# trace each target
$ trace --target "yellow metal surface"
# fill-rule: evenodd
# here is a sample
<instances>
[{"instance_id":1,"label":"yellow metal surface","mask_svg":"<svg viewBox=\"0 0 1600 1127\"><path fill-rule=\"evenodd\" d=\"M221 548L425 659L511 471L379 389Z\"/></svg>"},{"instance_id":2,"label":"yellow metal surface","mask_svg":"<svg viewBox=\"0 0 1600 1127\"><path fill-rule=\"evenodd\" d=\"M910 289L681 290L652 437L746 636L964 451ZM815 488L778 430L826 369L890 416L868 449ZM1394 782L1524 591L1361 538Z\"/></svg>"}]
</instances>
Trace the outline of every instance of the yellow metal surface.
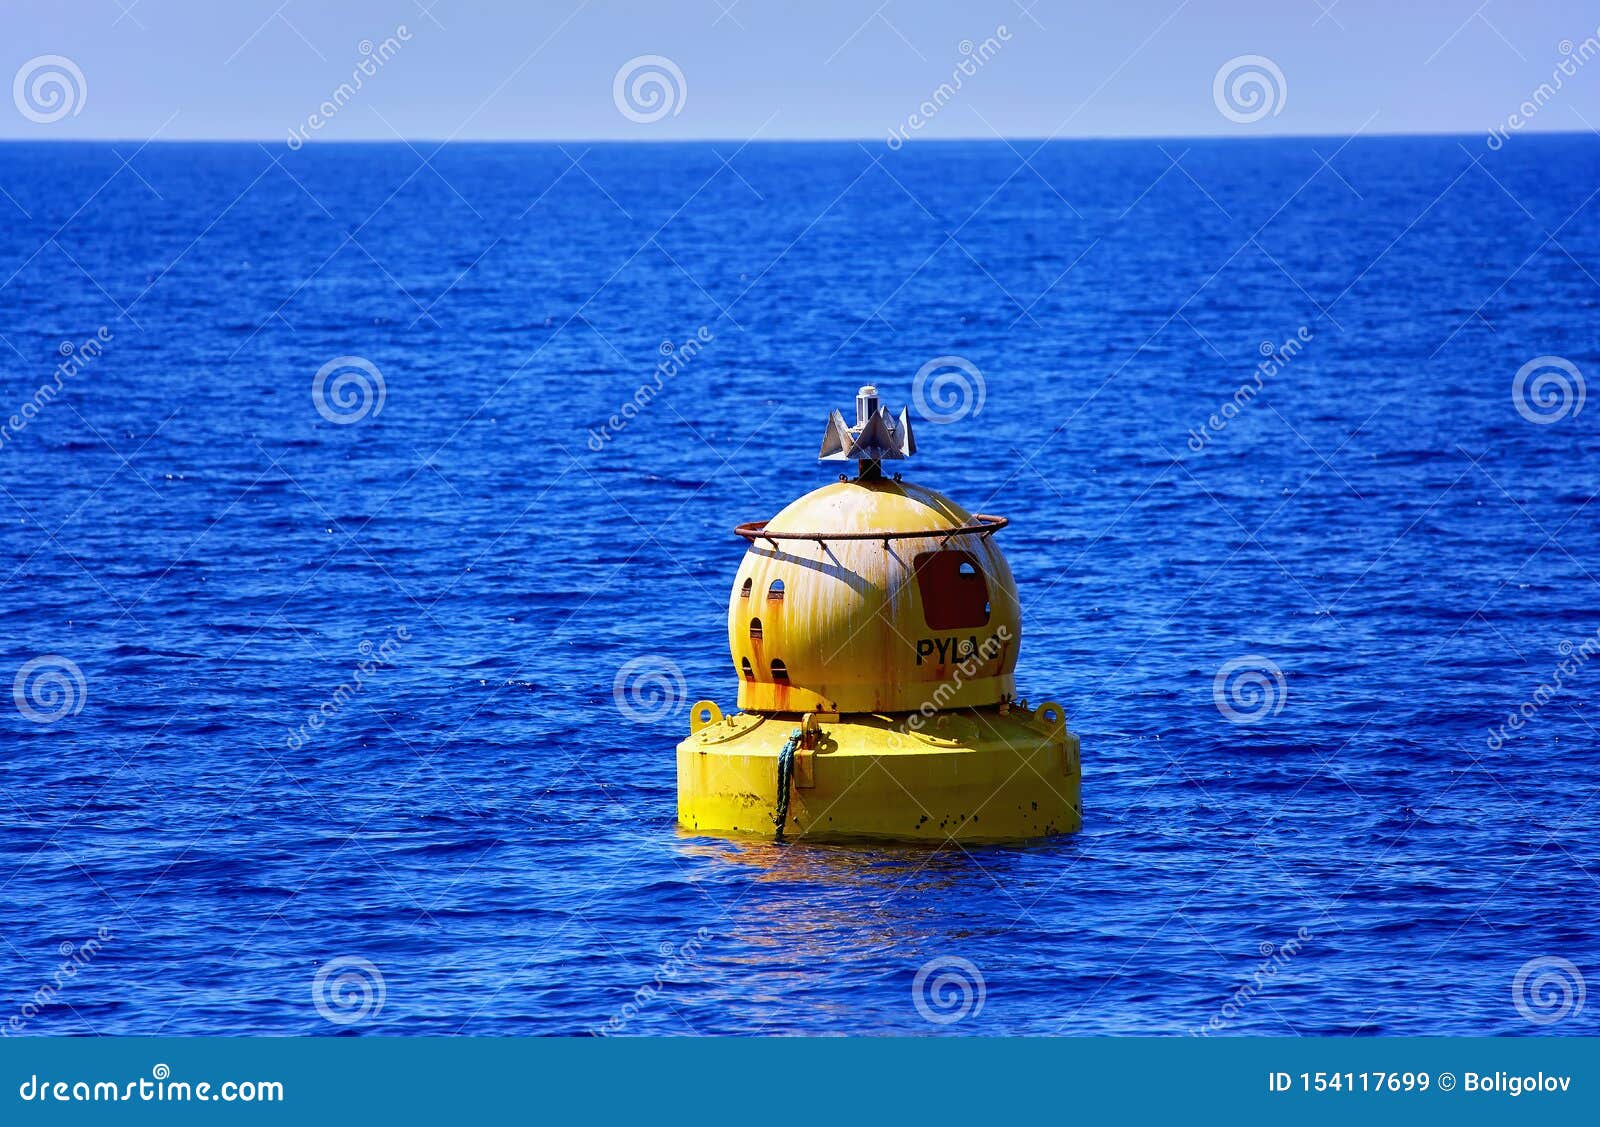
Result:
<instances>
[{"instance_id":1,"label":"yellow metal surface","mask_svg":"<svg viewBox=\"0 0 1600 1127\"><path fill-rule=\"evenodd\" d=\"M941 536L940 531L974 524L974 515L933 490L885 479L834 482L797 499L766 524L766 532L927 532L928 536L889 540L754 540L737 573L729 603L728 631L742 709L777 712L911 712L925 707L945 709L992 705L1010 697L1021 631L1018 595L1010 569L991 538L972 534ZM987 586L988 605L980 620L934 629L915 570L917 557L941 551L966 552Z\"/></svg>"},{"instance_id":2,"label":"yellow metal surface","mask_svg":"<svg viewBox=\"0 0 1600 1127\"><path fill-rule=\"evenodd\" d=\"M798 751L784 836L793 839L880 839L935 842L1013 841L1075 832L1081 828L1079 741L1067 728L1059 705L1045 705L1037 713L993 708L950 710L927 717L852 715L813 721L805 728L811 747ZM678 820L686 830L773 837L779 750L797 726L796 717L735 714L697 729L678 746Z\"/></svg>"},{"instance_id":3,"label":"yellow metal surface","mask_svg":"<svg viewBox=\"0 0 1600 1127\"><path fill-rule=\"evenodd\" d=\"M723 714L719 706L714 701L702 700L695 703L690 710L690 729L692 733L710 724L717 723L723 720Z\"/></svg>"}]
</instances>

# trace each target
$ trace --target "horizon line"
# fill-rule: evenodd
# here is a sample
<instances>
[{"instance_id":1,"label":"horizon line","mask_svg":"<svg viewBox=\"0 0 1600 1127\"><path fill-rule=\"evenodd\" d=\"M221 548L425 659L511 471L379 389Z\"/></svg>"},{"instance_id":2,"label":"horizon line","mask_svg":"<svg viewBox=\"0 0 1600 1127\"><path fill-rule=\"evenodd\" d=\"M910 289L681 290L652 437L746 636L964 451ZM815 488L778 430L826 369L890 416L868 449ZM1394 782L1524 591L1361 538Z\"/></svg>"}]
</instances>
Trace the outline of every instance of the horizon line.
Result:
<instances>
[{"instance_id":1,"label":"horizon line","mask_svg":"<svg viewBox=\"0 0 1600 1127\"><path fill-rule=\"evenodd\" d=\"M1027 135L980 135L945 137L920 137L902 143L901 149L923 145L1020 142L1041 144L1143 141L1254 141L1392 139L1415 138L1472 138L1493 135L1492 128L1481 131L1387 131L1272 133L1251 136L1229 133L1083 135L1067 137ZM742 138L731 136L676 138L568 137L503 137L441 138L425 136L307 139L299 148L357 145L471 144L588 145L657 145L730 144L742 146L790 144L885 144L885 137L843 136ZM41 137L0 136L0 144L131 144L143 146L199 144L283 145L285 137L233 136L141 139L135 136ZM1517 135L1552 137L1600 135L1592 129L1529 128L1517 131Z\"/></svg>"}]
</instances>

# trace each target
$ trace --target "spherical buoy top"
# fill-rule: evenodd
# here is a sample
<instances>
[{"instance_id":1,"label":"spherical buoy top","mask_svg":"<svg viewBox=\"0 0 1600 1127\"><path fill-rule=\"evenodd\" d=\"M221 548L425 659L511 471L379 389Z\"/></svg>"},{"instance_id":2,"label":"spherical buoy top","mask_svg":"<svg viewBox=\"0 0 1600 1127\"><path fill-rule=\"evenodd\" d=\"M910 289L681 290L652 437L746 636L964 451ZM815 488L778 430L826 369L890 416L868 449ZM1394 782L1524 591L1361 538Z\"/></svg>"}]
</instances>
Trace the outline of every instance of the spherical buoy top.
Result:
<instances>
[{"instance_id":1,"label":"spherical buoy top","mask_svg":"<svg viewBox=\"0 0 1600 1127\"><path fill-rule=\"evenodd\" d=\"M988 706L1010 699L1021 631L1019 599L1009 567L992 538L1005 518L971 513L931 489L882 477L880 461L909 457L916 449L907 412L891 418L869 384L857 395L857 424L849 428L836 410L829 419L820 458L859 461L859 475L807 493L770 520L737 528L751 543L735 579L729 610L729 644L740 681L739 706L753 712L910 712Z\"/></svg>"}]
</instances>

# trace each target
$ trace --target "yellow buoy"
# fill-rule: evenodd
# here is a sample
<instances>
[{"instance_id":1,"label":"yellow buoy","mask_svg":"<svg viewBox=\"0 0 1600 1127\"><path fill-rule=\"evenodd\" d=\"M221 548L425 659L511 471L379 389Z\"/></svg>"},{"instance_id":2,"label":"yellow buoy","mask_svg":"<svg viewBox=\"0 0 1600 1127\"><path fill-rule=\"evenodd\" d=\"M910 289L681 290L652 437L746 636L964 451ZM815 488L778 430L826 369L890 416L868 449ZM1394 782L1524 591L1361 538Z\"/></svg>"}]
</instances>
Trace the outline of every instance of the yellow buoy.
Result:
<instances>
[{"instance_id":1,"label":"yellow buoy","mask_svg":"<svg viewBox=\"0 0 1600 1127\"><path fill-rule=\"evenodd\" d=\"M802 496L769 521L740 525L735 531L751 542L734 582L727 623L741 712L726 717L715 703L701 700L691 709L690 734L677 748L678 822L687 830L809 838L873 838L912 841L1018 840L1074 832L1081 827L1079 743L1055 702L1032 709L1015 697L1014 674L1021 637L1020 602L1012 575L993 538L1006 518L968 512L935 491L882 476L881 463L915 453L908 413L891 417L870 385L858 392L854 427L835 410L829 420L820 458L858 461L858 474Z\"/></svg>"}]
</instances>

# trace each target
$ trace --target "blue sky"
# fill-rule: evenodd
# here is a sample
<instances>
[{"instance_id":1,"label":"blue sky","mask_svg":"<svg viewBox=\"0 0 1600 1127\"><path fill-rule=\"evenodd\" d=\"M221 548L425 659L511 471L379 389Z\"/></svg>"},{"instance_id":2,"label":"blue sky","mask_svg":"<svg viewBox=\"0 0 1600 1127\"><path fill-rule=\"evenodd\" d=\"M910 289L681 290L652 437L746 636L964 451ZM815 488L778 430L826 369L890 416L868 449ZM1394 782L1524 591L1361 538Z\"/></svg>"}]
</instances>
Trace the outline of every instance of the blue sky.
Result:
<instances>
[{"instance_id":1,"label":"blue sky","mask_svg":"<svg viewBox=\"0 0 1600 1127\"><path fill-rule=\"evenodd\" d=\"M907 122L966 59L961 47L994 38L1000 47L907 136L922 138L1167 136L1448 132L1483 134L1504 121L1569 58L1561 50L1596 35L1600 8L1567 2L1519 5L1512 0L1280 0L1276 3L1160 0L1078 3L1014 0L767 3L760 0L589 0L355 0L333 4L306 0L13 0L0 15L0 62L19 102L47 56L70 60L71 111L52 120L49 105L0 109L0 138L284 138L307 122L365 58L361 44L410 35L350 100L304 134L311 140L422 138L507 139L883 138ZM1526 130L1600 129L1600 57L1574 69ZM617 73L642 55L671 60L672 111L656 120L637 121L619 110L612 94ZM1271 61L1269 111L1247 121L1220 111L1213 93L1219 71L1246 55Z\"/></svg>"}]
</instances>

